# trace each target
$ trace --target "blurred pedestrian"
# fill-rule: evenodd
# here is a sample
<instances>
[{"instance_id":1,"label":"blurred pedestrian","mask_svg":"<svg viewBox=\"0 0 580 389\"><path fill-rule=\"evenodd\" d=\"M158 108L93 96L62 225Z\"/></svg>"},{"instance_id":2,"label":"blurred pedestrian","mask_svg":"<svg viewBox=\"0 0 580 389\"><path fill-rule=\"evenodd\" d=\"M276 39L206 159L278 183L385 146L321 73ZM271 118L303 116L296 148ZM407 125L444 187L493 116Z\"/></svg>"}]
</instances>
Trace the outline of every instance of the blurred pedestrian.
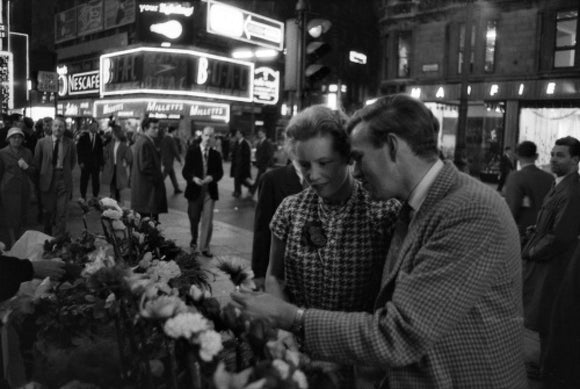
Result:
<instances>
[{"instance_id":1,"label":"blurred pedestrian","mask_svg":"<svg viewBox=\"0 0 580 389\"><path fill-rule=\"evenodd\" d=\"M133 160L133 165L131 171L131 205L132 209L138 212L143 216L147 216L157 221L160 213L168 212L166 192L162 174L161 159L160 153L156 147L154 139L158 137L159 129L159 121L155 118L146 117L142 121L142 133L138 135L134 145Z\"/></svg>"},{"instance_id":2,"label":"blurred pedestrian","mask_svg":"<svg viewBox=\"0 0 580 389\"><path fill-rule=\"evenodd\" d=\"M182 163L181 158L176 140L174 137L175 127L169 127L166 134L162 135L162 138L160 146L163 171L163 180L165 180L167 176L169 176L173 186L175 195L182 193L182 191L179 186L174 168L175 161L177 160L180 164Z\"/></svg>"},{"instance_id":3,"label":"blurred pedestrian","mask_svg":"<svg viewBox=\"0 0 580 389\"><path fill-rule=\"evenodd\" d=\"M185 196L188 200L188 213L191 231L191 238L190 245L192 252L196 252L198 247L201 253L208 258L214 257L209 248L212 235L214 206L219 197L217 182L223 177L223 169L221 155L213 148L214 135L214 127L205 127L202 133L200 145L192 144L187 152L182 173L187 183ZM201 232L198 246L197 246L199 222L201 221Z\"/></svg>"},{"instance_id":4,"label":"blurred pedestrian","mask_svg":"<svg viewBox=\"0 0 580 389\"><path fill-rule=\"evenodd\" d=\"M114 125L111 130L112 136L112 140L104 147L104 164L102 178L103 183L109 185L110 191L110 196L120 203L122 190L129 186L129 176L131 169L133 158L131 150L127 142L122 128L118 125Z\"/></svg>"},{"instance_id":5,"label":"blurred pedestrian","mask_svg":"<svg viewBox=\"0 0 580 389\"><path fill-rule=\"evenodd\" d=\"M35 168L39 175L38 183L41 195L44 212L44 232L49 235L53 235L53 226L55 226L54 237L63 237L66 232L68 209L68 203L72 196L73 185L72 176L72 171L76 164L76 151L72 139L64 136L66 125L64 119L57 117L52 122L52 135L42 138L37 144L33 159Z\"/></svg>"},{"instance_id":6,"label":"blurred pedestrian","mask_svg":"<svg viewBox=\"0 0 580 389\"><path fill-rule=\"evenodd\" d=\"M245 139L245 135L243 131L238 128L235 133L235 138L236 140L232 149L231 168L230 176L234 178L234 188L233 197L237 198L241 196L241 190L242 186L247 187L250 194L252 193L253 183L251 180L251 148L249 142Z\"/></svg>"},{"instance_id":7,"label":"blurred pedestrian","mask_svg":"<svg viewBox=\"0 0 580 389\"><path fill-rule=\"evenodd\" d=\"M269 262L271 239L270 223L273 216L283 199L289 196L301 192L305 184L297 162L294 157L292 162L283 167L275 168L264 173L258 184L257 197L257 202L255 210L253 243L252 248L252 267L257 285L263 286Z\"/></svg>"},{"instance_id":8,"label":"blurred pedestrian","mask_svg":"<svg viewBox=\"0 0 580 389\"><path fill-rule=\"evenodd\" d=\"M530 141L523 141L516 148L516 156L520 163L520 170L516 171L509 175L505 188L505 197L511 212L514 217L522 238L525 236L526 229L530 226L535 224L538 213L545 197L550 190L554 180L553 175L538 168L534 163L538 157L536 145Z\"/></svg>"},{"instance_id":9,"label":"blurred pedestrian","mask_svg":"<svg viewBox=\"0 0 580 389\"><path fill-rule=\"evenodd\" d=\"M515 166L511 150L511 147L507 146L504 151L500 158L499 167L500 172L499 175L499 179L497 189L498 192L502 192L504 186L508 176L515 168Z\"/></svg>"},{"instance_id":10,"label":"blurred pedestrian","mask_svg":"<svg viewBox=\"0 0 580 389\"><path fill-rule=\"evenodd\" d=\"M33 159L33 155L30 150L23 146L24 138L24 132L15 126L8 131L7 138L9 145L0 150L0 204L2 219L1 223L8 230L9 244L11 247L21 235L26 224L27 217L31 199L30 180L34 174Z\"/></svg>"},{"instance_id":11,"label":"blurred pedestrian","mask_svg":"<svg viewBox=\"0 0 580 389\"><path fill-rule=\"evenodd\" d=\"M86 196L88 187L89 179L91 180L93 198L98 198L100 191L100 173L103 167L103 142L101 137L98 132L99 126L96 120L92 119L85 125L87 126L80 135L77 145L78 160L81 172L80 179L80 190L81 198L86 200Z\"/></svg>"},{"instance_id":12,"label":"blurred pedestrian","mask_svg":"<svg viewBox=\"0 0 580 389\"><path fill-rule=\"evenodd\" d=\"M254 194L258 187L260 179L262 176L273 164L274 149L272 144L267 138L265 129L261 128L257 130L258 139L256 144L255 163L258 170L257 175L250 193Z\"/></svg>"}]
</instances>

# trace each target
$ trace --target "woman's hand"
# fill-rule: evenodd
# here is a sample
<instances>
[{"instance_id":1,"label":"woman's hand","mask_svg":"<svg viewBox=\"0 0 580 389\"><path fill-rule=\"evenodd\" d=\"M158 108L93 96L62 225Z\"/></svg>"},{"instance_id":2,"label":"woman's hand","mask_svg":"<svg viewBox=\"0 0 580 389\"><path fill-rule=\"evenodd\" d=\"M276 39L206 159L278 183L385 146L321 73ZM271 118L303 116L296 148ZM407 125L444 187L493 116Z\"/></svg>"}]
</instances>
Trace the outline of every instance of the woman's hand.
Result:
<instances>
[{"instance_id":1,"label":"woman's hand","mask_svg":"<svg viewBox=\"0 0 580 389\"><path fill-rule=\"evenodd\" d=\"M267 320L276 327L286 330L290 330L293 324L297 309L294 305L267 293L248 291L241 291L230 294L235 305L243 311L244 313L252 318Z\"/></svg>"}]
</instances>

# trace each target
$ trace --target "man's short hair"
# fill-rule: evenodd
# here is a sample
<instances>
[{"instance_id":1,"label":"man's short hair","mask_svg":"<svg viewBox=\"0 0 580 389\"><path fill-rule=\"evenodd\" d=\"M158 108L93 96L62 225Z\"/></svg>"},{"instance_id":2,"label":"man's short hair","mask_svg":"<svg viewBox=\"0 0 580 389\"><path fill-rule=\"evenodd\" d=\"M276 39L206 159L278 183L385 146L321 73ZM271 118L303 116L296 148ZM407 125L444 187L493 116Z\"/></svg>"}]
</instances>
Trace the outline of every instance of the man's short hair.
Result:
<instances>
[{"instance_id":1,"label":"man's short hair","mask_svg":"<svg viewBox=\"0 0 580 389\"><path fill-rule=\"evenodd\" d=\"M143 130L144 131L148 129L151 123L157 123L160 121L156 118L152 117L146 117L142 120L141 127Z\"/></svg>"},{"instance_id":2,"label":"man's short hair","mask_svg":"<svg viewBox=\"0 0 580 389\"><path fill-rule=\"evenodd\" d=\"M568 146L569 153L571 157L579 157L580 159L580 141L576 138L569 136L566 137L557 139L555 143L555 145L562 146Z\"/></svg>"},{"instance_id":3,"label":"man's short hair","mask_svg":"<svg viewBox=\"0 0 580 389\"><path fill-rule=\"evenodd\" d=\"M350 146L346 129L346 124L348 117L341 111L333 110L324 105L314 105L303 110L291 119L285 131L286 140L290 143L290 148L293 148L294 143L298 141L305 141L315 137L327 135L332 138L334 150L342 156L346 158L350 158Z\"/></svg>"},{"instance_id":4,"label":"man's short hair","mask_svg":"<svg viewBox=\"0 0 580 389\"><path fill-rule=\"evenodd\" d=\"M379 98L377 101L355 112L347 126L347 130L350 134L359 123L364 122L369 126L371 143L376 147L382 147L387 141L389 134L394 134L406 141L413 152L420 157L438 157L437 134L439 130L439 123L431 111L420 101L406 94L394 94Z\"/></svg>"},{"instance_id":5,"label":"man's short hair","mask_svg":"<svg viewBox=\"0 0 580 389\"><path fill-rule=\"evenodd\" d=\"M535 143L531 141L524 141L520 143L519 143L516 148L516 154L521 157L526 158L532 158L536 157L537 153L537 147Z\"/></svg>"}]
</instances>

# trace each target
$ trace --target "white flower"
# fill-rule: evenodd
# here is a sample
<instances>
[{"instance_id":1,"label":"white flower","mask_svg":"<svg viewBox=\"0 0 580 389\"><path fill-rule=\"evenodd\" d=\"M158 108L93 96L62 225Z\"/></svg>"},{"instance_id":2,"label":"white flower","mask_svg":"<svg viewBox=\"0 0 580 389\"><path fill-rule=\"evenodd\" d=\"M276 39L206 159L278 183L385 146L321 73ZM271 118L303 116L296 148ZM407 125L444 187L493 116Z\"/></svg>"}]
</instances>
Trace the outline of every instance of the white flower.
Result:
<instances>
[{"instance_id":1,"label":"white flower","mask_svg":"<svg viewBox=\"0 0 580 389\"><path fill-rule=\"evenodd\" d=\"M159 319L172 317L179 313L187 311L187 307L182 300L175 296L160 296L152 300L148 300L144 294L141 301L140 314L141 316L147 318Z\"/></svg>"},{"instance_id":2,"label":"white flower","mask_svg":"<svg viewBox=\"0 0 580 389\"><path fill-rule=\"evenodd\" d=\"M220 334L213 330L209 330L202 333L198 336L197 342L200 346L200 356L203 360L208 362L212 360L223 348L222 342Z\"/></svg>"},{"instance_id":3,"label":"white flower","mask_svg":"<svg viewBox=\"0 0 580 389\"><path fill-rule=\"evenodd\" d=\"M121 209L118 204L117 201L111 198L107 197L103 198L99 201L101 207L106 208L115 209L121 211Z\"/></svg>"},{"instance_id":4,"label":"white flower","mask_svg":"<svg viewBox=\"0 0 580 389\"><path fill-rule=\"evenodd\" d=\"M145 239L145 235L142 233L136 232L138 231L133 231L132 233L133 237L134 237L138 240L139 244L143 244Z\"/></svg>"},{"instance_id":5,"label":"white flower","mask_svg":"<svg viewBox=\"0 0 580 389\"><path fill-rule=\"evenodd\" d=\"M114 230L118 231L122 231L126 229L126 227L122 221L120 220L113 220L111 224Z\"/></svg>"},{"instance_id":6,"label":"white flower","mask_svg":"<svg viewBox=\"0 0 580 389\"><path fill-rule=\"evenodd\" d=\"M6 247L4 243L0 241L0 253L5 251Z\"/></svg>"},{"instance_id":7,"label":"white flower","mask_svg":"<svg viewBox=\"0 0 580 389\"><path fill-rule=\"evenodd\" d=\"M263 379L258 380L243 387L243 389L263 389L267 381L267 379L265 378L261 378Z\"/></svg>"},{"instance_id":8,"label":"white flower","mask_svg":"<svg viewBox=\"0 0 580 389\"><path fill-rule=\"evenodd\" d=\"M112 256L107 255L105 247L101 246L96 250L89 255L90 262L86 263L84 269L81 274L82 276L87 277L95 273L101 269L115 266L115 262Z\"/></svg>"},{"instance_id":9,"label":"white flower","mask_svg":"<svg viewBox=\"0 0 580 389\"><path fill-rule=\"evenodd\" d=\"M209 324L208 320L198 313L184 312L186 313L181 313L174 317L167 320L164 325L164 331L167 336L177 339L181 337L189 339L194 335L209 328Z\"/></svg>"},{"instance_id":10,"label":"white flower","mask_svg":"<svg viewBox=\"0 0 580 389\"><path fill-rule=\"evenodd\" d=\"M285 380L289 375L290 367L287 363L282 360L278 359L275 359L272 363L273 367L279 372L282 379Z\"/></svg>"},{"instance_id":11,"label":"white flower","mask_svg":"<svg viewBox=\"0 0 580 389\"><path fill-rule=\"evenodd\" d=\"M152 262L153 256L151 252L146 252L141 260L138 265L143 269L145 269L151 266Z\"/></svg>"},{"instance_id":12,"label":"white flower","mask_svg":"<svg viewBox=\"0 0 580 389\"><path fill-rule=\"evenodd\" d=\"M107 309L111 307L116 300L116 297L114 293L110 293L107 298L105 302L105 308Z\"/></svg>"},{"instance_id":13,"label":"white flower","mask_svg":"<svg viewBox=\"0 0 580 389\"><path fill-rule=\"evenodd\" d=\"M203 296L203 291L196 285L194 284L190 286L189 294L193 299L193 300L197 302L201 300Z\"/></svg>"},{"instance_id":14,"label":"white flower","mask_svg":"<svg viewBox=\"0 0 580 389\"><path fill-rule=\"evenodd\" d=\"M172 260L173 261L153 261L153 263L147 270L147 274L149 274L152 279L161 281L162 282L166 282L181 275L181 271L179 267L176 262Z\"/></svg>"},{"instance_id":15,"label":"white flower","mask_svg":"<svg viewBox=\"0 0 580 389\"><path fill-rule=\"evenodd\" d=\"M51 281L49 277L45 277L42 281L37 287L34 291L34 296L33 294L32 300L35 302L49 295L49 291L50 291L52 285Z\"/></svg>"},{"instance_id":16,"label":"white flower","mask_svg":"<svg viewBox=\"0 0 580 389\"><path fill-rule=\"evenodd\" d=\"M297 384L300 389L308 389L308 384L307 379L305 375L302 371L298 370L297 370L293 372L292 378Z\"/></svg>"},{"instance_id":17,"label":"white flower","mask_svg":"<svg viewBox=\"0 0 580 389\"><path fill-rule=\"evenodd\" d=\"M114 209L107 209L102 212L102 216L109 219L116 220L120 220L122 217L122 211Z\"/></svg>"},{"instance_id":18,"label":"white flower","mask_svg":"<svg viewBox=\"0 0 580 389\"><path fill-rule=\"evenodd\" d=\"M148 278L143 274L131 273L129 276L125 277L125 279L132 293L140 293L144 289L145 289L154 282Z\"/></svg>"}]
</instances>

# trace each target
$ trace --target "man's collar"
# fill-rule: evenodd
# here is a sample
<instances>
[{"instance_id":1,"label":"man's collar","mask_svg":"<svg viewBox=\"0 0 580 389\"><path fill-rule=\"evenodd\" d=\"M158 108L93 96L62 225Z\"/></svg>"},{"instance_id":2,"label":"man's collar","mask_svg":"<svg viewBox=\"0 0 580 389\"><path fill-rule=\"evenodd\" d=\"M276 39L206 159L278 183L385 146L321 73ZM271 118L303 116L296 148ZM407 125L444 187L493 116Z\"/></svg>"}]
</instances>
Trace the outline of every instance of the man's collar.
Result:
<instances>
[{"instance_id":1,"label":"man's collar","mask_svg":"<svg viewBox=\"0 0 580 389\"><path fill-rule=\"evenodd\" d=\"M431 166L431 167L416 186L411 193L407 201L415 213L417 212L425 200L427 196L429 189L435 180L437 176L444 166L443 162L439 159Z\"/></svg>"}]
</instances>

